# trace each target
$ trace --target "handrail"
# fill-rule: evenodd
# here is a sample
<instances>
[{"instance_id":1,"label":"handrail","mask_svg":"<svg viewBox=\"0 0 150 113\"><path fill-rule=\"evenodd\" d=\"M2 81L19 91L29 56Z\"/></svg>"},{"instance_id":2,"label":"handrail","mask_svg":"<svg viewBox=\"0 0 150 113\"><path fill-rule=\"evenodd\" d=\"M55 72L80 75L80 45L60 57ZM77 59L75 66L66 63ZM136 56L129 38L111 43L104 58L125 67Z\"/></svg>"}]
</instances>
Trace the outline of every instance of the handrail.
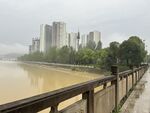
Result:
<instances>
[{"instance_id":1,"label":"handrail","mask_svg":"<svg viewBox=\"0 0 150 113\"><path fill-rule=\"evenodd\" d=\"M128 94L128 77L131 73L133 77L135 75L132 73L136 73L136 78L137 76L137 72L139 73L138 77L140 77L144 74L147 69L147 66L142 66L142 67L117 73L116 74L111 76L107 76L103 78L99 78L89 81L74 85L57 90L42 94L24 99L13 102L8 103L1 105L0 106L0 113L33 113L38 112L47 108L56 106L57 107L59 103L76 96L82 94L82 96L86 93L90 96L91 96L90 98L94 98L93 96L94 92L90 93L87 93L88 92L95 90L93 89L95 88L102 85L106 86L107 83L110 82L116 86L115 88L119 87L117 83L116 83L118 80L117 76L121 77L125 77L127 80L126 83L127 89L126 89ZM88 113L92 113L94 112L89 110ZM132 80L134 84L134 79L132 79ZM116 92L115 95L118 95ZM92 106L94 105L90 105L90 107ZM51 113L55 113L57 112L53 112ZM138 78L139 81L140 78ZM87 103L90 104L90 102ZM137 83L137 78L136 81ZM118 90L117 88L116 91ZM87 98L88 100L88 97L86 97ZM117 98L119 97L114 97ZM92 109L94 108L89 108ZM90 101L89 99L88 101ZM92 102L91 104L93 104Z\"/></svg>"},{"instance_id":2,"label":"handrail","mask_svg":"<svg viewBox=\"0 0 150 113\"><path fill-rule=\"evenodd\" d=\"M28 98L13 102L2 105L0 105L0 111L3 112L9 112L17 110L22 110L29 109L31 105L32 107L38 107L35 112L37 112L41 110L46 109L48 107L52 106L61 102L68 99L83 93L96 87L104 84L105 83L110 82L116 79L116 77L114 76L108 76L104 78L100 78L93 80L82 83L67 87L53 91L46 93L35 96ZM39 104L43 104L43 106L38 108L39 105ZM46 103L48 104L45 104Z\"/></svg>"}]
</instances>

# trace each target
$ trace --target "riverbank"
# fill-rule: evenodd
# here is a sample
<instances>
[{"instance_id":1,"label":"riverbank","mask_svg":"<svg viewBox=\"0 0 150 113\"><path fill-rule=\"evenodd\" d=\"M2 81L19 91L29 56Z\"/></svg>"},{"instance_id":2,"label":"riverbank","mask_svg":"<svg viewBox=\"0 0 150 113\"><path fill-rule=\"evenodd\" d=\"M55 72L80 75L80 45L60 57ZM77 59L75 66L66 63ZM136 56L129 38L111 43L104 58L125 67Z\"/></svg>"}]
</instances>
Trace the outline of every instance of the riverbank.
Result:
<instances>
[{"instance_id":1,"label":"riverbank","mask_svg":"<svg viewBox=\"0 0 150 113\"><path fill-rule=\"evenodd\" d=\"M109 72L105 70L99 69L101 68L96 68L93 66L88 66L78 65L64 64L55 63L41 62L27 61L19 61L21 62L31 64L44 65L58 68L62 68L69 69L73 71L77 71L86 72L93 73L97 74L110 75L110 72Z\"/></svg>"}]
</instances>

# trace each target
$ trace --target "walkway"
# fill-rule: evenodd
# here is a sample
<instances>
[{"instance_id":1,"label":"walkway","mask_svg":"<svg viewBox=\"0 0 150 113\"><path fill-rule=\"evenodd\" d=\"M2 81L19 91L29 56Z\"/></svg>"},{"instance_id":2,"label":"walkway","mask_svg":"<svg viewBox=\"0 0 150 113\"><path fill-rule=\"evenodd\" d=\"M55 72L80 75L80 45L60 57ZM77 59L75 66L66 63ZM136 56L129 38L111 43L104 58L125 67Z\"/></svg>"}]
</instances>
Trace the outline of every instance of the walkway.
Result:
<instances>
[{"instance_id":1,"label":"walkway","mask_svg":"<svg viewBox=\"0 0 150 113\"><path fill-rule=\"evenodd\" d=\"M121 113L150 113L150 69L148 69L148 70L140 81L137 85L135 89L130 96L126 102L123 106L121 110Z\"/></svg>"}]
</instances>

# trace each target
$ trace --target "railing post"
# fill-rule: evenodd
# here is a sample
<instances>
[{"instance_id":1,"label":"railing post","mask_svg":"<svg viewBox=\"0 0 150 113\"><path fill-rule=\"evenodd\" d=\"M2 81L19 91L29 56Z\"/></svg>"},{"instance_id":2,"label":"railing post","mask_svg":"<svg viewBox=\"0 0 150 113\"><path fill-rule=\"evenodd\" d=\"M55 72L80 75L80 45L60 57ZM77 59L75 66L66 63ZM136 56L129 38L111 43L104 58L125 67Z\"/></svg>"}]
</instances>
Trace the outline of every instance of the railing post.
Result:
<instances>
[{"instance_id":1,"label":"railing post","mask_svg":"<svg viewBox=\"0 0 150 113\"><path fill-rule=\"evenodd\" d=\"M111 65L111 71L112 73L111 74L115 76L116 76L115 90L115 110L119 109L118 108L119 102L119 70L117 65L113 65L112 67Z\"/></svg>"},{"instance_id":2,"label":"railing post","mask_svg":"<svg viewBox=\"0 0 150 113\"><path fill-rule=\"evenodd\" d=\"M138 75L138 82L140 78L139 71L139 70L137 71Z\"/></svg>"},{"instance_id":3,"label":"railing post","mask_svg":"<svg viewBox=\"0 0 150 113\"><path fill-rule=\"evenodd\" d=\"M107 84L106 82L103 86L103 89L106 89L107 88Z\"/></svg>"},{"instance_id":4,"label":"railing post","mask_svg":"<svg viewBox=\"0 0 150 113\"><path fill-rule=\"evenodd\" d=\"M87 100L87 113L94 113L94 89L89 91L88 91L82 94L82 98Z\"/></svg>"},{"instance_id":5,"label":"railing post","mask_svg":"<svg viewBox=\"0 0 150 113\"><path fill-rule=\"evenodd\" d=\"M50 113L59 113L58 109L58 105L54 105L56 106L52 106L51 109Z\"/></svg>"},{"instance_id":6,"label":"railing post","mask_svg":"<svg viewBox=\"0 0 150 113\"><path fill-rule=\"evenodd\" d=\"M135 67L131 66L132 74L132 89L134 86L134 68Z\"/></svg>"},{"instance_id":7,"label":"railing post","mask_svg":"<svg viewBox=\"0 0 150 113\"><path fill-rule=\"evenodd\" d=\"M136 78L138 78L137 71L135 71L135 83L137 84L138 79Z\"/></svg>"},{"instance_id":8,"label":"railing post","mask_svg":"<svg viewBox=\"0 0 150 113\"><path fill-rule=\"evenodd\" d=\"M128 81L128 74L126 77L126 95L128 98L128 92L129 88Z\"/></svg>"}]
</instances>

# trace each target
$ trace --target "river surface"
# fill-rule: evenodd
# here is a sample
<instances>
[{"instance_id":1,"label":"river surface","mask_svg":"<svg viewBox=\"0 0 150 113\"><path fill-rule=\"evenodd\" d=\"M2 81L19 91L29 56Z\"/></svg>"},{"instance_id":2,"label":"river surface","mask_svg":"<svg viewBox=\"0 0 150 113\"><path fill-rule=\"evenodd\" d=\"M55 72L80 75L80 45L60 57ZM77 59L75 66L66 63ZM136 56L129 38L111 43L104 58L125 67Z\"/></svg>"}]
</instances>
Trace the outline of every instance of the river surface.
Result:
<instances>
[{"instance_id":1,"label":"river surface","mask_svg":"<svg viewBox=\"0 0 150 113\"><path fill-rule=\"evenodd\" d=\"M49 66L37 65L28 64L15 62L7 61L0 61L0 104L2 104L14 101L32 96L39 94L40 94L58 89L68 86L86 81L100 77L100 75L91 73L83 72L78 72L67 69L50 67Z\"/></svg>"}]
</instances>

